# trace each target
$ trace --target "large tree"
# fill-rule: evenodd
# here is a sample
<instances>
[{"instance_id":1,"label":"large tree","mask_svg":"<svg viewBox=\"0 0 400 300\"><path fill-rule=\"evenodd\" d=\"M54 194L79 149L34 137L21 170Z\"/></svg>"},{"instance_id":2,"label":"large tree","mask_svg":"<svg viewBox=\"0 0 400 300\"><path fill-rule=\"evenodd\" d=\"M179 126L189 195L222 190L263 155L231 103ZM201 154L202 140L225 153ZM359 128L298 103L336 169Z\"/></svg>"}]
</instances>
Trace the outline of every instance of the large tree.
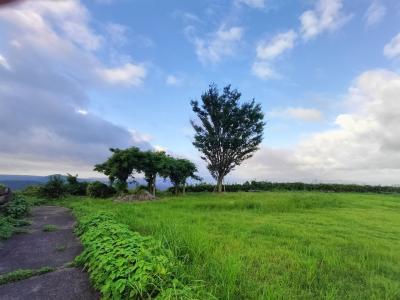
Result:
<instances>
[{"instance_id":1,"label":"large tree","mask_svg":"<svg viewBox=\"0 0 400 300\"><path fill-rule=\"evenodd\" d=\"M239 102L241 95L236 89L232 90L230 85L226 86L221 95L215 84L211 84L206 92L201 95L202 104L195 100L191 101L192 108L199 120L192 120L191 123L195 131L193 145L203 154L201 158L207 162L208 169L213 177L217 182L217 190L221 193L223 180L226 175L245 160L251 157L257 149L263 138L263 129L265 124L263 120L264 116L260 104L256 104L254 99L249 102L240 104Z\"/></svg>"}]
</instances>

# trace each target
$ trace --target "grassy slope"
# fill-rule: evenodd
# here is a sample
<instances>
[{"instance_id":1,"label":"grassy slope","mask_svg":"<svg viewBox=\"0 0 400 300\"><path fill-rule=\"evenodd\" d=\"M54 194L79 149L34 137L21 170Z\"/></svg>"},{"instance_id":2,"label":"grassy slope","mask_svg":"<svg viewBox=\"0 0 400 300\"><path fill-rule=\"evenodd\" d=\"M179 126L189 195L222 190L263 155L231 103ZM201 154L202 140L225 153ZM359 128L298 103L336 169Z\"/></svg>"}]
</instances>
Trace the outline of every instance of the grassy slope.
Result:
<instances>
[{"instance_id":1,"label":"grassy slope","mask_svg":"<svg viewBox=\"0 0 400 300\"><path fill-rule=\"evenodd\" d=\"M77 214L85 214L91 211L111 211L119 221L127 224L134 230L160 238L179 256L185 261L185 274L204 281L208 290L221 299L260 299L264 298L295 299L323 298L328 299L400 299L400 196L382 195L303 193L233 193L224 195L206 194L195 194L153 202L133 204L114 203L107 200L67 199L66 205L73 207Z\"/></svg>"}]
</instances>

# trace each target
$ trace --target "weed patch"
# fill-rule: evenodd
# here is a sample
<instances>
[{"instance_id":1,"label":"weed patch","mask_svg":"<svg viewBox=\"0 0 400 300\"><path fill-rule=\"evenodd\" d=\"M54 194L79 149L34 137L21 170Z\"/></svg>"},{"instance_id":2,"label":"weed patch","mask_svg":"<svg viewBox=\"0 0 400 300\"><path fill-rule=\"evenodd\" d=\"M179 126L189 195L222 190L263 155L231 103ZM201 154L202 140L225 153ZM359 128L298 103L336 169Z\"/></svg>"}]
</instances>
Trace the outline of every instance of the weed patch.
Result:
<instances>
[{"instance_id":1,"label":"weed patch","mask_svg":"<svg viewBox=\"0 0 400 300\"><path fill-rule=\"evenodd\" d=\"M0 207L0 239L6 239L12 236L14 233L23 232L19 227L28 225L29 223L28 221L21 219L24 216L29 212L30 204L26 199L26 198L18 194L14 194L13 198L11 201Z\"/></svg>"},{"instance_id":2,"label":"weed patch","mask_svg":"<svg viewBox=\"0 0 400 300\"><path fill-rule=\"evenodd\" d=\"M46 224L45 226L44 224L43 231L46 232L51 232L59 230L57 229L59 228L55 225L51 224Z\"/></svg>"},{"instance_id":3,"label":"weed patch","mask_svg":"<svg viewBox=\"0 0 400 300\"><path fill-rule=\"evenodd\" d=\"M163 248L159 242L151 237L145 237L136 232L129 230L127 226L118 223L108 216L103 214L89 216L80 221L76 231L84 246L84 252L76 258L77 264L84 267L89 273L94 286L99 289L105 299L111 299L196 299L196 287L185 285L178 277L178 263L174 258L171 252Z\"/></svg>"},{"instance_id":4,"label":"weed patch","mask_svg":"<svg viewBox=\"0 0 400 300\"><path fill-rule=\"evenodd\" d=\"M0 285L4 284L18 281L26 279L35 276L40 275L54 271L54 268L48 267L42 267L44 268L36 269L22 269L18 270L2 275L0 275Z\"/></svg>"}]
</instances>

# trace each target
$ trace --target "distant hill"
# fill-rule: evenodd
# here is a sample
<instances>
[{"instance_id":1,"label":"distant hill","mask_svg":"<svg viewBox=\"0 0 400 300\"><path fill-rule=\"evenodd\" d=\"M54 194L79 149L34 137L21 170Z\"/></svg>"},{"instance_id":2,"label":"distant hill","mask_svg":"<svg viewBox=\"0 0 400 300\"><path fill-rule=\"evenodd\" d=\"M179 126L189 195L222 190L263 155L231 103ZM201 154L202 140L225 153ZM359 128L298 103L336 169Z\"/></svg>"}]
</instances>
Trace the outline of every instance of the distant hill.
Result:
<instances>
[{"instance_id":1,"label":"distant hill","mask_svg":"<svg viewBox=\"0 0 400 300\"><path fill-rule=\"evenodd\" d=\"M8 175L4 174L0 176L0 183L9 187L13 190L20 190L30 185L41 185L46 183L52 175L46 176L22 175ZM157 188L161 190L167 190L171 185L169 181L164 181L162 178L157 181ZM89 182L98 180L106 183L108 180L104 178L79 178L80 181L87 181ZM142 179L137 179L138 184L142 185L146 185L146 182ZM130 184L130 187L134 187L134 184ZM67 176L60 175L65 178Z\"/></svg>"}]
</instances>

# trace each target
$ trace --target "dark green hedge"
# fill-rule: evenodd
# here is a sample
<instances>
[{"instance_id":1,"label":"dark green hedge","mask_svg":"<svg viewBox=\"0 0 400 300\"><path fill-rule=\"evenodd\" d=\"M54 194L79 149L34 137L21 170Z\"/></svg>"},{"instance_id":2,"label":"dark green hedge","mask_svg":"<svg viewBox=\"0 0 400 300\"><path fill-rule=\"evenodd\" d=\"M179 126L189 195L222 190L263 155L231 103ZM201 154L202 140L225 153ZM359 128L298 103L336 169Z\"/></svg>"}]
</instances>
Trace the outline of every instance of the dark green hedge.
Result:
<instances>
[{"instance_id":1,"label":"dark green hedge","mask_svg":"<svg viewBox=\"0 0 400 300\"><path fill-rule=\"evenodd\" d=\"M400 193L400 187L392 186L377 186L367 185L345 184L325 184L323 183L313 184L297 182L289 183L280 183L264 181L252 181L250 182L246 182L242 184L229 184L225 185L225 191L229 192L252 191L309 191L332 192L346 192L369 193ZM215 190L215 185L208 184L191 185L187 186L186 191L191 192L211 192Z\"/></svg>"}]
</instances>

